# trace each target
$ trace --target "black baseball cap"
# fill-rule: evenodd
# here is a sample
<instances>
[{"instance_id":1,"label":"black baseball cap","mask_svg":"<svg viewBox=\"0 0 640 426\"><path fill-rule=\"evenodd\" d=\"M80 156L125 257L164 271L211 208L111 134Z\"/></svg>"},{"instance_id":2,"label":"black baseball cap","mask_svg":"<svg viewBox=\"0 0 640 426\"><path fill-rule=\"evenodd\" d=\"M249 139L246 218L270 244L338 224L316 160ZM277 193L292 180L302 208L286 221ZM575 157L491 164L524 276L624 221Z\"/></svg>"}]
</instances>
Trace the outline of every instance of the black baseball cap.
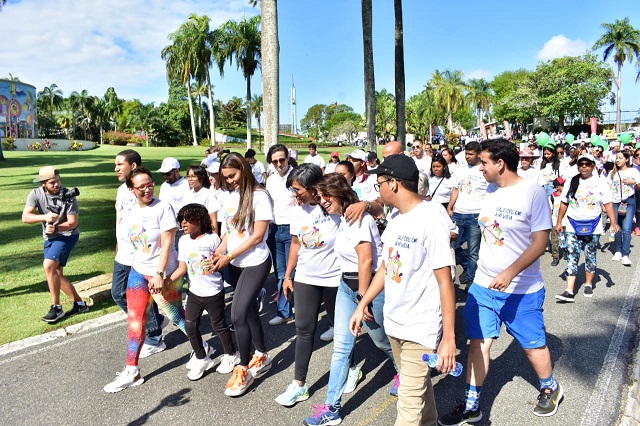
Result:
<instances>
[{"instance_id":1,"label":"black baseball cap","mask_svg":"<svg viewBox=\"0 0 640 426\"><path fill-rule=\"evenodd\" d=\"M419 177L419 172L414 160L411 157L400 154L393 154L386 157L382 163L376 168L365 172L368 174L383 174L398 179L418 183Z\"/></svg>"}]
</instances>

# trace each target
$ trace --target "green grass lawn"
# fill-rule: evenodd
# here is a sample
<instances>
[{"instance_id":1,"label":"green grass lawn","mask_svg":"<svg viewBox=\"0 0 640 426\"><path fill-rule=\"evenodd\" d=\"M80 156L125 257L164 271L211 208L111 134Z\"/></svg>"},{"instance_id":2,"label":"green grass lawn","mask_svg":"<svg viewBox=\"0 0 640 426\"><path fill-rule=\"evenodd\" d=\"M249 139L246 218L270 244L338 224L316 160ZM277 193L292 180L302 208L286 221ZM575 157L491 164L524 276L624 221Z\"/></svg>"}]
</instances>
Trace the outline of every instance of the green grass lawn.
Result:
<instances>
[{"instance_id":1,"label":"green grass lawn","mask_svg":"<svg viewBox=\"0 0 640 426\"><path fill-rule=\"evenodd\" d=\"M81 193L79 197L81 234L79 242L72 253L64 274L73 282L79 281L112 271L115 242L115 218L114 203L118 182L113 171L115 155L125 147L105 145L90 151L70 152L46 152L16 151L4 153L6 160L0 163L0 269L0 345L50 331L116 311L118 307L110 300L101 302L92 308L89 313L62 320L52 326L39 319L47 312L51 302L45 276L42 268L43 252L43 242L40 225L26 225L21 222L21 215L28 193L38 185L32 182L37 175L39 168L48 165L57 166L60 171L63 185L69 188L78 187ZM173 156L181 162L183 177L189 165L200 164L205 147L179 147L175 148L136 148L142 156L144 165L154 171L159 168L163 158ZM328 162L331 151L338 150L342 157L354 148L343 147L339 148L320 148L319 152ZM62 304L65 309L71 308L71 301L63 293ZM307 154L307 149L299 149L300 162ZM162 183L162 177L158 172L154 177L157 184ZM258 161L264 161L264 154L258 154ZM243 153L244 149L231 149Z\"/></svg>"}]
</instances>

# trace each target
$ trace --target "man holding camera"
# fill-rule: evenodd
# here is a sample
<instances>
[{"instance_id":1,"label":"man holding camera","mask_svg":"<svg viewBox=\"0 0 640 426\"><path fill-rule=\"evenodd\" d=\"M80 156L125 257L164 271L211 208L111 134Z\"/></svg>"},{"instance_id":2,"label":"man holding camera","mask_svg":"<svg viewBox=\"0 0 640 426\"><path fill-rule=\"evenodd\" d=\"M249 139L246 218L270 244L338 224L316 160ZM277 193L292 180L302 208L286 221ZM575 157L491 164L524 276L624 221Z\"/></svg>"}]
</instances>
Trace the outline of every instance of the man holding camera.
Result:
<instances>
[{"instance_id":1,"label":"man holding camera","mask_svg":"<svg viewBox=\"0 0 640 426\"><path fill-rule=\"evenodd\" d=\"M76 190L70 190L62 187L59 173L55 167L49 166L40 169L38 178L33 182L40 182L41 186L31 191L27 199L22 215L22 221L26 224L42 223L44 242L44 260L43 265L52 299L51 310L41 319L46 322L53 323L65 316L64 311L60 303L60 290L64 291L74 302L72 309L66 313L69 316L88 311L88 307L79 295L72 284L63 274L63 269L66 264L70 254L79 239L78 214L79 210L76 196L80 194Z\"/></svg>"}]
</instances>

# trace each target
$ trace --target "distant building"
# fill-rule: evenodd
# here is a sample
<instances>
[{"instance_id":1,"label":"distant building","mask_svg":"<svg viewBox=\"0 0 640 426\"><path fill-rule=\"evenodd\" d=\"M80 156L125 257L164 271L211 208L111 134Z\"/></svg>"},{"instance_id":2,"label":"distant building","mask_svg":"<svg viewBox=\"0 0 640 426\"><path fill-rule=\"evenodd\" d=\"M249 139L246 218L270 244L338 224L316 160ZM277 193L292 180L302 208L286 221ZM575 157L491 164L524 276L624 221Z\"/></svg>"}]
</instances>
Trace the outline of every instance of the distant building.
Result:
<instances>
[{"instance_id":1,"label":"distant building","mask_svg":"<svg viewBox=\"0 0 640 426\"><path fill-rule=\"evenodd\" d=\"M279 124L279 132L281 133L285 133L292 134L292 125L290 124Z\"/></svg>"},{"instance_id":2,"label":"distant building","mask_svg":"<svg viewBox=\"0 0 640 426\"><path fill-rule=\"evenodd\" d=\"M36 89L34 86L18 81L0 79L0 127L6 137L37 138Z\"/></svg>"}]
</instances>

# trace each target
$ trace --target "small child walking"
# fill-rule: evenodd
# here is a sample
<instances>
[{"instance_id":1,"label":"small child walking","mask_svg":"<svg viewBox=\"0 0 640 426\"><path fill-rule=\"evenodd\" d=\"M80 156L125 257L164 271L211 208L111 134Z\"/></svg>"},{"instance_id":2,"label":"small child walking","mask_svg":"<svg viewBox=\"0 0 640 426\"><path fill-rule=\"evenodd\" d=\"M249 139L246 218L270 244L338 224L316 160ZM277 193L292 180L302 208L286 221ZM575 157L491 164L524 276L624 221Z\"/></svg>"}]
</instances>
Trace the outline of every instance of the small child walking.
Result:
<instances>
[{"instance_id":1,"label":"small child walking","mask_svg":"<svg viewBox=\"0 0 640 426\"><path fill-rule=\"evenodd\" d=\"M560 198L565 181L563 177L558 177L553 182L553 186L555 190L549 197L549 202L552 212L552 220L554 224L557 220L559 209L561 203ZM551 266L558 266L561 256L562 256L559 238L560 237L557 231L552 228L551 233L552 261ZM562 249L562 253L566 250Z\"/></svg>"},{"instance_id":2,"label":"small child walking","mask_svg":"<svg viewBox=\"0 0 640 426\"><path fill-rule=\"evenodd\" d=\"M221 273L213 270L211 258L221 242L220 237L213 232L211 220L207 209L202 205L194 203L182 207L178 213L177 220L184 234L179 240L178 249L179 266L169 279L175 281L187 273L190 281L185 311L186 332L193 350L193 354L187 365L189 372L187 377L191 380L199 380L205 372L213 367L215 363L212 357L214 350L203 340L200 330L200 318L205 309L208 313L212 327L219 337L224 350L221 362L216 371L222 374L231 373L239 361L232 335L225 319L225 291Z\"/></svg>"}]
</instances>

